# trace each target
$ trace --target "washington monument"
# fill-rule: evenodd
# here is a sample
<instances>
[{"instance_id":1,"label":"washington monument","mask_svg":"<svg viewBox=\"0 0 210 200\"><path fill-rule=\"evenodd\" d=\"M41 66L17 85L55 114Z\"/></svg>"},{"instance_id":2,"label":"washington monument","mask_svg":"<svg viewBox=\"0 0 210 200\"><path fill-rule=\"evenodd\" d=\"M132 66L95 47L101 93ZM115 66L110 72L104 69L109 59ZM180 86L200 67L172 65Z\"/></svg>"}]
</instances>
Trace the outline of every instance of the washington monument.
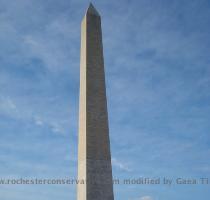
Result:
<instances>
[{"instance_id":1,"label":"washington monument","mask_svg":"<svg viewBox=\"0 0 210 200\"><path fill-rule=\"evenodd\" d=\"M110 146L108 120L106 94L105 79L104 67L103 50L102 39L101 18L97 10L96 10L91 3L82 21L81 28L81 49L80 72L80 92L79 115L79 134L78 157L78 180L85 180L85 184L79 184L77 190L77 200L114 200L112 178L112 172L111 159Z\"/></svg>"}]
</instances>

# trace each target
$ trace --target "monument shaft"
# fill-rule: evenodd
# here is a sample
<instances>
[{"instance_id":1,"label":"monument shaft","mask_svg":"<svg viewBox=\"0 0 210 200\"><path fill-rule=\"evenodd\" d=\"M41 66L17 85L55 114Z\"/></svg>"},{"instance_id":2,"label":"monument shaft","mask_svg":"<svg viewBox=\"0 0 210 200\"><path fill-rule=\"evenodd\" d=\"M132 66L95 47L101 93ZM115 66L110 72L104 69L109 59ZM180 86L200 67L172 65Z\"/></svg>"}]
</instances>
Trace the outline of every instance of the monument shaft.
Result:
<instances>
[{"instance_id":1,"label":"monument shaft","mask_svg":"<svg viewBox=\"0 0 210 200\"><path fill-rule=\"evenodd\" d=\"M86 180L86 184L78 184L77 197L78 200L114 200L113 189L110 147L108 121L107 106L106 96L105 77L104 69L103 48L102 41L101 20L100 16L91 3L81 24L81 50L80 73L80 97L79 120L79 136L78 159L78 180Z\"/></svg>"}]
</instances>

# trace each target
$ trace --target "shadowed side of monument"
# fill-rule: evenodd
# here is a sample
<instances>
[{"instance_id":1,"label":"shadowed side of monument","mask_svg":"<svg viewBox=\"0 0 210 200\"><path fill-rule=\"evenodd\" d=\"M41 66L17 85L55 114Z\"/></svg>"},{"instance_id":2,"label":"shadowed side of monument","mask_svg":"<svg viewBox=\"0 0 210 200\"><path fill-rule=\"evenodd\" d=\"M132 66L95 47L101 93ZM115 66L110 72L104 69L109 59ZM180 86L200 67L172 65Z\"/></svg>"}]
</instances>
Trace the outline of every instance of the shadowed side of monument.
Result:
<instances>
[{"instance_id":1,"label":"shadowed side of monument","mask_svg":"<svg viewBox=\"0 0 210 200\"><path fill-rule=\"evenodd\" d=\"M114 200L113 190L110 146L108 122L105 79L102 37L101 22L101 18L98 12L91 3L82 22L81 31L81 50L80 73L80 97L79 120L79 136L78 159L78 179L82 180L86 180L86 184L78 184L77 200Z\"/></svg>"}]
</instances>

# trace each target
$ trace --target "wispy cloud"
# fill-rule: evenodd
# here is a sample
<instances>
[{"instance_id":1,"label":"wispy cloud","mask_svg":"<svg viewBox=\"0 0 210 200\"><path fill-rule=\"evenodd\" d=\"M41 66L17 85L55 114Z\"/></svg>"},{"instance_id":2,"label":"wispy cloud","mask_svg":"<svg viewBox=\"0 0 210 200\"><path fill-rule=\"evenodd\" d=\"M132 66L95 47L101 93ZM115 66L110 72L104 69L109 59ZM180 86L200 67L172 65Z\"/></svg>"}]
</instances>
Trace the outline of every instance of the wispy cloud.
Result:
<instances>
[{"instance_id":1,"label":"wispy cloud","mask_svg":"<svg viewBox=\"0 0 210 200\"><path fill-rule=\"evenodd\" d=\"M138 199L140 200L155 200L150 196L144 196L140 198Z\"/></svg>"},{"instance_id":2,"label":"wispy cloud","mask_svg":"<svg viewBox=\"0 0 210 200\"><path fill-rule=\"evenodd\" d=\"M130 168L130 166L129 168L127 164L122 162L115 158L112 158L112 165L124 171L125 171L129 172L133 170Z\"/></svg>"},{"instance_id":3,"label":"wispy cloud","mask_svg":"<svg viewBox=\"0 0 210 200\"><path fill-rule=\"evenodd\" d=\"M132 200L154 200L154 198L150 196L142 196L142 197L131 199Z\"/></svg>"},{"instance_id":4,"label":"wispy cloud","mask_svg":"<svg viewBox=\"0 0 210 200\"><path fill-rule=\"evenodd\" d=\"M9 97L7 97L1 96L0 99L0 110L1 114L4 113L11 113L11 114L15 112L16 112L16 108L17 108L13 100Z\"/></svg>"}]
</instances>

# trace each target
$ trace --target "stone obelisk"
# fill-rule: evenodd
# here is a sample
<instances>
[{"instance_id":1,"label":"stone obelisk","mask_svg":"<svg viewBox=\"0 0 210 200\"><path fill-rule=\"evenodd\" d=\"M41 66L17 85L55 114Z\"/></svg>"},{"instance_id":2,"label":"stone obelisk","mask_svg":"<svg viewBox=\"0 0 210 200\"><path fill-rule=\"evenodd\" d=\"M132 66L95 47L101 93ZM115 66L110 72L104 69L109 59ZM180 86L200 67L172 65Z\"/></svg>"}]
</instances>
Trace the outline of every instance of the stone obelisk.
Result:
<instances>
[{"instance_id":1,"label":"stone obelisk","mask_svg":"<svg viewBox=\"0 0 210 200\"><path fill-rule=\"evenodd\" d=\"M79 117L79 136L78 159L78 179L81 181L77 189L77 200L114 200L113 190L110 146L107 109L106 93L104 68L103 49L102 41L101 18L97 10L96 10L91 3L81 24L81 46L80 81L80 94ZM84 185L81 180L86 180Z\"/></svg>"}]
</instances>

